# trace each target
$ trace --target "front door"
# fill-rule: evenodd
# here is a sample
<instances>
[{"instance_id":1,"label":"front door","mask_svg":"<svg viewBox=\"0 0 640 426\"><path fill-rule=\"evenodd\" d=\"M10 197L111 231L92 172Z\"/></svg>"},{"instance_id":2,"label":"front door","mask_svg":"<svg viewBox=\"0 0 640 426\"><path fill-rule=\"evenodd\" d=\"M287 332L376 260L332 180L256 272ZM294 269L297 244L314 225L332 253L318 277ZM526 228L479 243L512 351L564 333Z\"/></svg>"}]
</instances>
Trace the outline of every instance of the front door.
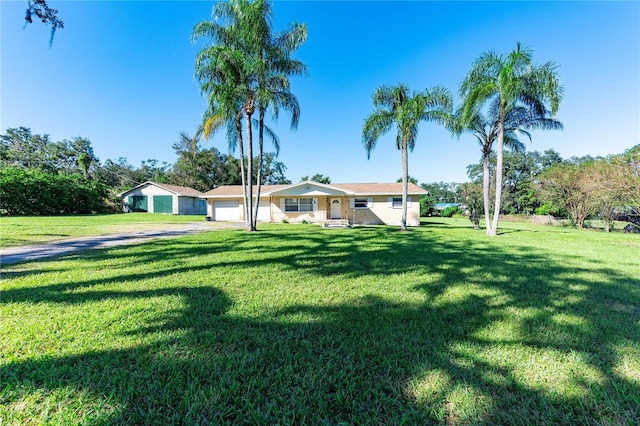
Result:
<instances>
[{"instance_id":1,"label":"front door","mask_svg":"<svg viewBox=\"0 0 640 426\"><path fill-rule=\"evenodd\" d=\"M341 219L341 202L340 198L332 198L331 201L331 214L330 218L333 219Z\"/></svg>"}]
</instances>

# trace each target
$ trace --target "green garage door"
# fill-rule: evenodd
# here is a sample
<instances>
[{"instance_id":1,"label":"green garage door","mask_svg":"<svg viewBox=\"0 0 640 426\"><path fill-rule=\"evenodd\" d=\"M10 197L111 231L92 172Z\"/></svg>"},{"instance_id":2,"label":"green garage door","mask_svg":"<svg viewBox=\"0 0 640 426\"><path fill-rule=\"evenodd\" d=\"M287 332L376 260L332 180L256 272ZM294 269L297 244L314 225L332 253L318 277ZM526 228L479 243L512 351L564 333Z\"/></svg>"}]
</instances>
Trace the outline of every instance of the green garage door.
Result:
<instances>
[{"instance_id":1,"label":"green garage door","mask_svg":"<svg viewBox=\"0 0 640 426\"><path fill-rule=\"evenodd\" d=\"M147 196L129 196L129 201L128 199L129 207L130 211L135 212L148 212L148 205Z\"/></svg>"},{"instance_id":2,"label":"green garage door","mask_svg":"<svg viewBox=\"0 0 640 426\"><path fill-rule=\"evenodd\" d=\"M170 196L162 196L156 195L158 196L153 196L153 203L154 209L152 210L156 213L173 213L172 202L174 197Z\"/></svg>"}]
</instances>

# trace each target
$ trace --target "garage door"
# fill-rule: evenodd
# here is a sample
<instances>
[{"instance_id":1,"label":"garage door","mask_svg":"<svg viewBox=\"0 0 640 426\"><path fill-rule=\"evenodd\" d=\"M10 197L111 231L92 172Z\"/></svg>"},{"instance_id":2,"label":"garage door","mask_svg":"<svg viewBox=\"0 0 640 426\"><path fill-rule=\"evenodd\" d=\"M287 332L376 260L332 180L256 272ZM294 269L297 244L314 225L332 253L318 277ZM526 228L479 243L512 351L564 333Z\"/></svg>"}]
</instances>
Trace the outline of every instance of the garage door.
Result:
<instances>
[{"instance_id":1,"label":"garage door","mask_svg":"<svg viewBox=\"0 0 640 426\"><path fill-rule=\"evenodd\" d=\"M174 197L170 196L163 196L157 195L153 196L154 210L153 208L154 213L173 213L172 202Z\"/></svg>"},{"instance_id":2,"label":"garage door","mask_svg":"<svg viewBox=\"0 0 640 426\"><path fill-rule=\"evenodd\" d=\"M137 212L148 212L148 207L147 196L129 196L129 201L128 199L129 207L130 211Z\"/></svg>"},{"instance_id":3,"label":"garage door","mask_svg":"<svg viewBox=\"0 0 640 426\"><path fill-rule=\"evenodd\" d=\"M271 221L270 203L267 199L267 201L260 201L258 209L258 215L257 219L258 221L267 222Z\"/></svg>"},{"instance_id":4,"label":"garage door","mask_svg":"<svg viewBox=\"0 0 640 426\"><path fill-rule=\"evenodd\" d=\"M225 201L215 201L214 206L214 221L236 221L240 219L239 204L238 200L227 200Z\"/></svg>"}]
</instances>

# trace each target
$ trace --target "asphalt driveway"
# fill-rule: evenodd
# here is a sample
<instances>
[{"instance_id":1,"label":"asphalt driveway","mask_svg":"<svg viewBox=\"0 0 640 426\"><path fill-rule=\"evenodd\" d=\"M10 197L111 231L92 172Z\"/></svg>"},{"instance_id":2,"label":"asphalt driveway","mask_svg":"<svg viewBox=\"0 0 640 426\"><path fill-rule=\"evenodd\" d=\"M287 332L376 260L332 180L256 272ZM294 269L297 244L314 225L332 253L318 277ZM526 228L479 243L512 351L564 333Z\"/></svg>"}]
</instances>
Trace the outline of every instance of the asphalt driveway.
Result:
<instances>
[{"instance_id":1,"label":"asphalt driveway","mask_svg":"<svg viewBox=\"0 0 640 426\"><path fill-rule=\"evenodd\" d=\"M159 238L176 237L230 227L243 227L244 223L230 223L219 226L213 227L206 223L191 223L179 228L165 229L160 229L95 236L64 240L49 243L30 246L0 249L0 265L7 265L27 261L38 260L50 257L66 255L86 250L102 248L131 244L138 244Z\"/></svg>"}]
</instances>

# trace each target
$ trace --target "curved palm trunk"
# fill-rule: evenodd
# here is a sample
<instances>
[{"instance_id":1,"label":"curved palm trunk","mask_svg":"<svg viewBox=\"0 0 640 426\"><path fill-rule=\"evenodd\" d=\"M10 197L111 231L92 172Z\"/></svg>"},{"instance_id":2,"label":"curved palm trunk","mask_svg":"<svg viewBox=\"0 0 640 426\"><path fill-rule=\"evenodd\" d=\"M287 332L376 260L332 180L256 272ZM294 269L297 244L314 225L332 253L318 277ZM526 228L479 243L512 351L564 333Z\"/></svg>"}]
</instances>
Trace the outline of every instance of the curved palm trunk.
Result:
<instances>
[{"instance_id":1,"label":"curved palm trunk","mask_svg":"<svg viewBox=\"0 0 640 426\"><path fill-rule=\"evenodd\" d=\"M486 235L490 235L492 229L491 225L490 208L490 151L488 152L483 152L483 203L484 207L485 227Z\"/></svg>"},{"instance_id":2,"label":"curved palm trunk","mask_svg":"<svg viewBox=\"0 0 640 426\"><path fill-rule=\"evenodd\" d=\"M407 205L408 183L408 150L407 141L405 137L403 137L401 149L402 155L402 206L401 229L403 231L407 231L406 223L407 213Z\"/></svg>"},{"instance_id":3,"label":"curved palm trunk","mask_svg":"<svg viewBox=\"0 0 640 426\"><path fill-rule=\"evenodd\" d=\"M247 168L246 172L247 188L247 205L245 212L246 229L251 232L256 230L254 221L253 220L253 187L252 183L253 179L252 175L253 169L253 164L252 133L251 120L252 108L252 104L249 104L245 110L247 130Z\"/></svg>"},{"instance_id":4,"label":"curved palm trunk","mask_svg":"<svg viewBox=\"0 0 640 426\"><path fill-rule=\"evenodd\" d=\"M488 235L492 236L496 236L498 226L501 203L503 180L503 155L504 133L504 122L502 118L498 122L498 131L496 153L497 151L496 176L496 189L493 222L492 227Z\"/></svg>"},{"instance_id":5,"label":"curved palm trunk","mask_svg":"<svg viewBox=\"0 0 640 426\"><path fill-rule=\"evenodd\" d=\"M263 106L259 104L259 129L258 152L257 184L256 198L256 202L254 210L254 218L253 216L254 225L257 225L260 194L261 192L261 185L263 162L263 152L264 130L264 120L265 110Z\"/></svg>"}]
</instances>

